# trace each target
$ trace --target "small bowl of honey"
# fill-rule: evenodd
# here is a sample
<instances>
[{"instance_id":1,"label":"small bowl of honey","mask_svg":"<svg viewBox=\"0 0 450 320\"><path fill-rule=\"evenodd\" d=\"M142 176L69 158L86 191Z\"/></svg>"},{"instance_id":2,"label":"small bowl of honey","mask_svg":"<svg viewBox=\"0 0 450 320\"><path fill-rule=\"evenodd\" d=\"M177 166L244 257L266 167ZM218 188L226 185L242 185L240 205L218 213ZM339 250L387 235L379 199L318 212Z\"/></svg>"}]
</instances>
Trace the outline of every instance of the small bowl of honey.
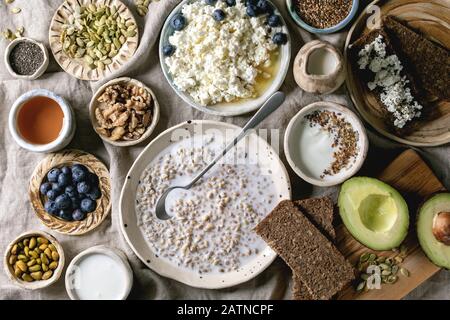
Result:
<instances>
[{"instance_id":1,"label":"small bowl of honey","mask_svg":"<svg viewBox=\"0 0 450 320\"><path fill-rule=\"evenodd\" d=\"M66 100L52 92L44 89L36 89L28 92L19 97L14 103L9 114L9 129L14 139L21 147L30 151L43 153L52 152L62 149L69 144L73 137L75 132L75 117L72 109Z\"/></svg>"}]
</instances>

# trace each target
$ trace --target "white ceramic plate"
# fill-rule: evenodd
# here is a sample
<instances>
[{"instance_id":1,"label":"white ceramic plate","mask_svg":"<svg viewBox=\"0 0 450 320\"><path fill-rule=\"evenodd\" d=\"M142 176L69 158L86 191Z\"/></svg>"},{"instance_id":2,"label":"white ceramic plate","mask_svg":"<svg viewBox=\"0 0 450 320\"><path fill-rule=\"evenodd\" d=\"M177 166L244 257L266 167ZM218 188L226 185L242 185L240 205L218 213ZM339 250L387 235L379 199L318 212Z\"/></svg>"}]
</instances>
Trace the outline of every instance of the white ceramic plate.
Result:
<instances>
[{"instance_id":1,"label":"white ceramic plate","mask_svg":"<svg viewBox=\"0 0 450 320\"><path fill-rule=\"evenodd\" d=\"M226 137L228 138L231 130L239 130L240 128L230 124L215 121L195 120L181 123L163 132L148 145L138 157L132 166L125 180L120 199L120 222L122 233L134 252L142 261L146 265L160 275L173 279L194 287L215 289L233 286L250 280L268 267L276 257L276 253L268 246L251 260L236 271L225 273L198 274L197 272L182 268L164 259L158 258L152 250L143 233L137 223L137 217L135 209L135 198L140 177L142 173L152 160L172 143L171 138L183 136L188 137L213 130L222 134L227 133ZM291 198L291 192L289 178L285 168L277 154L267 142L255 134L250 134L247 138L250 145L258 147L258 160L259 164L270 171L280 200Z\"/></svg>"},{"instance_id":2,"label":"white ceramic plate","mask_svg":"<svg viewBox=\"0 0 450 320\"><path fill-rule=\"evenodd\" d=\"M288 29L282 15L273 3L269 1L275 9L275 13L280 16L283 24L282 31L288 35L288 42L280 47L280 62L278 72L274 77L272 82L263 94L256 98L237 102L224 103L220 103L210 106L203 106L195 102L190 95L178 89L173 82L172 75L169 73L168 68L164 60L164 56L162 50L163 46L168 43L168 38L173 34L174 30L170 25L170 21L174 15L180 12L182 7L187 3L205 0L183 0L179 5L175 7L166 20L162 28L159 47L160 62L162 70L168 82L173 89L186 103L195 108L206 113L222 116L235 116L248 113L260 108L265 101L275 92L280 88L288 72L291 54L291 42Z\"/></svg>"}]
</instances>

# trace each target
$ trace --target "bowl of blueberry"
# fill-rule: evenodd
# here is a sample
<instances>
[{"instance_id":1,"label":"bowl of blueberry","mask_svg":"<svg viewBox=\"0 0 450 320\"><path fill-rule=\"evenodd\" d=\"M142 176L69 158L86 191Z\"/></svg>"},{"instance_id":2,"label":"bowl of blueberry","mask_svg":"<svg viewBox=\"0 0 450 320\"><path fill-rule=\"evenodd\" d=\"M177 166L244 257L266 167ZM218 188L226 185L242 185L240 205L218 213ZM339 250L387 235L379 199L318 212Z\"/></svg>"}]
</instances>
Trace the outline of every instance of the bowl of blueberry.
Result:
<instances>
[{"instance_id":1,"label":"bowl of blueberry","mask_svg":"<svg viewBox=\"0 0 450 320\"><path fill-rule=\"evenodd\" d=\"M168 16L162 28L159 46L161 68L170 86L188 105L206 113L222 116L233 116L245 114L257 110L275 92L280 88L288 72L291 54L291 43L288 29L281 13L273 2L266 0L183 0Z\"/></svg>"},{"instance_id":2,"label":"bowl of blueberry","mask_svg":"<svg viewBox=\"0 0 450 320\"><path fill-rule=\"evenodd\" d=\"M110 200L110 181L108 171L104 164L91 154L76 150L69 150L58 153L50 154L36 168L30 182L30 198L35 212L45 225L56 231L67 234L83 234L93 229L101 223L109 213L111 207Z\"/></svg>"}]
</instances>

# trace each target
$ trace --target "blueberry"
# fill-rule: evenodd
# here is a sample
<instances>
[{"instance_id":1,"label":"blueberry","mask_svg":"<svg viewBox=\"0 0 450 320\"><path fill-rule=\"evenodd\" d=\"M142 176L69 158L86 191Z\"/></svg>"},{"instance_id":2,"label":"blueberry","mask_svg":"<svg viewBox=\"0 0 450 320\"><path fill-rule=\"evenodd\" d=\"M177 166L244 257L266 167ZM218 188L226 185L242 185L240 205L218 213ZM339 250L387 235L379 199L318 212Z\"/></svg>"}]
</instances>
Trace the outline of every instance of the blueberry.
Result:
<instances>
[{"instance_id":1,"label":"blueberry","mask_svg":"<svg viewBox=\"0 0 450 320\"><path fill-rule=\"evenodd\" d=\"M267 0L259 0L256 5L259 11L259 12L264 13L271 13L273 12L273 8Z\"/></svg>"},{"instance_id":2,"label":"blueberry","mask_svg":"<svg viewBox=\"0 0 450 320\"><path fill-rule=\"evenodd\" d=\"M270 15L267 20L267 24L271 27L276 27L281 26L281 19L279 15Z\"/></svg>"},{"instance_id":3,"label":"blueberry","mask_svg":"<svg viewBox=\"0 0 450 320\"><path fill-rule=\"evenodd\" d=\"M80 193L84 194L89 192L91 188L89 184L89 183L85 182L87 181L82 181L77 184L77 189L78 193Z\"/></svg>"},{"instance_id":4,"label":"blueberry","mask_svg":"<svg viewBox=\"0 0 450 320\"><path fill-rule=\"evenodd\" d=\"M287 43L287 35L285 33L277 32L279 33L275 33L272 39L273 43L277 44L278 45L282 45Z\"/></svg>"},{"instance_id":5,"label":"blueberry","mask_svg":"<svg viewBox=\"0 0 450 320\"><path fill-rule=\"evenodd\" d=\"M171 23L171 25L174 29L178 31L183 29L185 27L186 21L183 15L181 14L177 14L172 18Z\"/></svg>"},{"instance_id":6,"label":"blueberry","mask_svg":"<svg viewBox=\"0 0 450 320\"><path fill-rule=\"evenodd\" d=\"M73 220L80 221L85 219L86 215L82 210L78 209L77 209L72 212L72 216Z\"/></svg>"},{"instance_id":7,"label":"blueberry","mask_svg":"<svg viewBox=\"0 0 450 320\"><path fill-rule=\"evenodd\" d=\"M58 184L60 187L64 187L68 185L72 182L71 179L72 178L69 174L61 173L58 177Z\"/></svg>"},{"instance_id":8,"label":"blueberry","mask_svg":"<svg viewBox=\"0 0 450 320\"><path fill-rule=\"evenodd\" d=\"M41 183L40 190L41 194L45 195L48 191L52 189L52 187L51 183L47 182L46 182L42 184Z\"/></svg>"},{"instance_id":9,"label":"blueberry","mask_svg":"<svg viewBox=\"0 0 450 320\"><path fill-rule=\"evenodd\" d=\"M47 212L53 215L57 214L58 210L54 201L47 201L44 206L46 212Z\"/></svg>"},{"instance_id":10,"label":"blueberry","mask_svg":"<svg viewBox=\"0 0 450 320\"><path fill-rule=\"evenodd\" d=\"M70 198L67 194L64 194L60 195L55 199L56 207L61 210L62 209L67 209L71 207L72 203L72 202Z\"/></svg>"},{"instance_id":11,"label":"blueberry","mask_svg":"<svg viewBox=\"0 0 450 320\"><path fill-rule=\"evenodd\" d=\"M47 178L49 182L57 182L58 177L61 172L60 169L56 168L52 168L47 174Z\"/></svg>"},{"instance_id":12,"label":"blueberry","mask_svg":"<svg viewBox=\"0 0 450 320\"><path fill-rule=\"evenodd\" d=\"M168 57L172 56L175 51L175 46L174 46L170 44L165 44L167 45L164 45L162 49L163 51L163 55L167 57Z\"/></svg>"},{"instance_id":13,"label":"blueberry","mask_svg":"<svg viewBox=\"0 0 450 320\"><path fill-rule=\"evenodd\" d=\"M52 190L58 195L62 194L64 192L64 188L62 187L57 183L52 183Z\"/></svg>"},{"instance_id":14,"label":"blueberry","mask_svg":"<svg viewBox=\"0 0 450 320\"><path fill-rule=\"evenodd\" d=\"M236 0L225 0L226 3L228 7L231 7L236 5Z\"/></svg>"},{"instance_id":15,"label":"blueberry","mask_svg":"<svg viewBox=\"0 0 450 320\"><path fill-rule=\"evenodd\" d=\"M251 4L249 4L246 9L246 12L248 16L252 17L256 17L258 14L258 9L255 5Z\"/></svg>"},{"instance_id":16,"label":"blueberry","mask_svg":"<svg viewBox=\"0 0 450 320\"><path fill-rule=\"evenodd\" d=\"M88 174L87 171L85 171L78 169L74 169L73 167L72 172L72 178L74 182L79 182L83 181L87 178Z\"/></svg>"},{"instance_id":17,"label":"blueberry","mask_svg":"<svg viewBox=\"0 0 450 320\"><path fill-rule=\"evenodd\" d=\"M215 11L214 9L213 16L214 20L219 21L221 21L225 19L225 13L224 11L220 9L216 9Z\"/></svg>"},{"instance_id":18,"label":"blueberry","mask_svg":"<svg viewBox=\"0 0 450 320\"><path fill-rule=\"evenodd\" d=\"M88 179L87 180L90 184L92 186L98 186L99 184L99 179L97 175L93 173L90 172L88 175Z\"/></svg>"},{"instance_id":19,"label":"blueberry","mask_svg":"<svg viewBox=\"0 0 450 320\"><path fill-rule=\"evenodd\" d=\"M54 190L49 190L46 194L47 198L50 200L55 200L58 196L59 194Z\"/></svg>"},{"instance_id":20,"label":"blueberry","mask_svg":"<svg viewBox=\"0 0 450 320\"><path fill-rule=\"evenodd\" d=\"M216 0L205 0L205 3L208 5L216 5L214 4L218 1Z\"/></svg>"},{"instance_id":21,"label":"blueberry","mask_svg":"<svg viewBox=\"0 0 450 320\"><path fill-rule=\"evenodd\" d=\"M81 202L78 197L74 198L76 197L71 197L71 205L72 209L79 209L80 207Z\"/></svg>"},{"instance_id":22,"label":"blueberry","mask_svg":"<svg viewBox=\"0 0 450 320\"><path fill-rule=\"evenodd\" d=\"M96 207L96 202L88 198L82 199L80 207L83 212L88 213L94 211Z\"/></svg>"},{"instance_id":23,"label":"blueberry","mask_svg":"<svg viewBox=\"0 0 450 320\"><path fill-rule=\"evenodd\" d=\"M58 211L58 216L62 219L68 221L72 221L72 213L70 209L62 209Z\"/></svg>"},{"instance_id":24,"label":"blueberry","mask_svg":"<svg viewBox=\"0 0 450 320\"><path fill-rule=\"evenodd\" d=\"M70 175L71 173L71 168L70 168L66 166L65 166L61 168L61 171L62 173Z\"/></svg>"},{"instance_id":25,"label":"blueberry","mask_svg":"<svg viewBox=\"0 0 450 320\"><path fill-rule=\"evenodd\" d=\"M70 185L65 188L65 195L66 193L69 197L74 198L78 198L78 192L76 187L72 185Z\"/></svg>"},{"instance_id":26,"label":"blueberry","mask_svg":"<svg viewBox=\"0 0 450 320\"><path fill-rule=\"evenodd\" d=\"M95 187L93 188L86 194L90 199L95 200L99 199L101 196L101 192L98 187Z\"/></svg>"}]
</instances>

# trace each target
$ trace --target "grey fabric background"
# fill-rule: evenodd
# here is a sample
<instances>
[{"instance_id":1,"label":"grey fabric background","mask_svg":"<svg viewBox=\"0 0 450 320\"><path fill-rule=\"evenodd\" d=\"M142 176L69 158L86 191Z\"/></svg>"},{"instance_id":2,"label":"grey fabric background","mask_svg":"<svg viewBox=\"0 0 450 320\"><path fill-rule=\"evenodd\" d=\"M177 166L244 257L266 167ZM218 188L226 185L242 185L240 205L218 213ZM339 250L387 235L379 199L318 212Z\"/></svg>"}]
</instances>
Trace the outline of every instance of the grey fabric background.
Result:
<instances>
[{"instance_id":1,"label":"grey fabric background","mask_svg":"<svg viewBox=\"0 0 450 320\"><path fill-rule=\"evenodd\" d=\"M0 249L2 255L8 243L19 234L30 229L46 229L35 216L27 196L28 181L34 168L45 155L32 153L22 149L14 142L7 128L8 112L15 99L25 92L34 88L46 88L66 98L75 110L77 123L76 135L69 147L81 149L94 154L109 166L113 185L112 193L113 207L111 216L94 232L78 237L65 236L52 232L63 245L68 261L81 251L91 246L103 244L117 247L126 252L134 270L135 280L130 299L290 299L290 270L279 258L263 273L247 283L223 290L206 290L196 289L159 276L140 262L125 242L118 228L118 200L123 180L130 166L145 145L128 148L119 148L104 144L93 130L88 115L88 104L93 91L101 84L77 80L64 72L52 59L46 74L36 81L24 81L13 79L7 72L4 64L0 63ZM137 78L153 88L161 105L161 118L152 138L164 129L189 119L205 119L218 120L243 125L250 116L223 118L206 115L189 107L178 98L164 79L160 66L157 47L160 29L165 18L180 0L162 0L151 4L146 18L138 18L141 34L140 45L133 59L118 73L109 78L125 75ZM12 15L2 0L0 10L0 30L24 26L26 36L48 43L48 32L50 19L62 0L16 0L12 6L23 8L20 14ZM281 137L288 122L301 108L312 102L323 100L334 101L353 108L344 85L335 94L320 96L306 93L299 89L294 80L290 70L282 89L287 95L285 104L263 123L261 127L269 129L281 129ZM370 142L370 152L361 174L374 175L405 148L387 141L369 130ZM8 282L4 273L0 271L0 299L67 299L63 278L50 288L32 292L24 291ZM409 295L407 299L450 299L450 272L441 271ZM420 153L444 184L449 188L449 164L450 146L420 149ZM292 56L294 57L303 43L315 37L296 27L287 14L283 0L275 0L290 28L292 43ZM336 188L315 188L303 182L290 171L294 197L327 194L336 199ZM345 30L339 34L321 37L342 49L346 34ZM0 41L0 54L3 58L7 42L3 37Z\"/></svg>"}]
</instances>

